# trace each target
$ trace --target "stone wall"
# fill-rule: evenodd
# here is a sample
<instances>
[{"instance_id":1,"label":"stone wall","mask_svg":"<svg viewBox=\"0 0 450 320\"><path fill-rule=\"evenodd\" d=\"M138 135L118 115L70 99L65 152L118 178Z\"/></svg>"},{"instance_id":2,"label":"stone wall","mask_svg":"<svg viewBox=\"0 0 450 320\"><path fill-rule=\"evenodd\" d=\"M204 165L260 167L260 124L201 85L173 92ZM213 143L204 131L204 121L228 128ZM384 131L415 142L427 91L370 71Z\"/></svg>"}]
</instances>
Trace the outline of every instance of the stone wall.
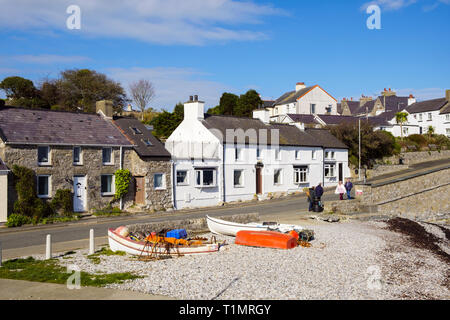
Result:
<instances>
[{"instance_id":1,"label":"stone wall","mask_svg":"<svg viewBox=\"0 0 450 320\"><path fill-rule=\"evenodd\" d=\"M120 152L119 148L113 148L113 165L103 165L102 160L102 147L82 147L82 155L83 165L73 165L73 147L51 146L50 157L51 161L51 165L45 166L39 166L37 159L37 147L26 145L3 145L1 148L2 159L10 169L15 165L23 166L33 170L38 175L51 175L50 192L50 196L54 196L57 189L68 189L73 190L73 183L72 181L74 176L87 176L87 209L90 210L107 206L113 200L113 196L101 196L101 174L114 174L120 167ZM16 197L11 196L10 201L14 202ZM115 206L119 205L116 202Z\"/></svg>"},{"instance_id":2,"label":"stone wall","mask_svg":"<svg viewBox=\"0 0 450 320\"><path fill-rule=\"evenodd\" d=\"M151 158L145 159L140 158L134 150L126 150L124 153L124 166L131 171L133 177L128 194L124 199L125 207L126 209L134 204L135 186L135 177L145 177L145 203L142 209L153 211L158 211L162 209L169 209L173 208L172 197L172 187L171 162L162 160L160 161L151 160ZM163 173L165 178L165 188L162 190L156 190L154 187L154 173Z\"/></svg>"},{"instance_id":3,"label":"stone wall","mask_svg":"<svg viewBox=\"0 0 450 320\"><path fill-rule=\"evenodd\" d=\"M205 231L209 230L207 224L205 216L204 218L192 219L168 220L163 221L144 224L137 224L127 225L130 232L157 232L163 229L185 229L189 232L190 231ZM239 223L259 222L260 218L258 213L250 213L248 214L241 214L224 216L216 217L216 218Z\"/></svg>"},{"instance_id":4,"label":"stone wall","mask_svg":"<svg viewBox=\"0 0 450 320\"><path fill-rule=\"evenodd\" d=\"M343 214L356 213L361 211L361 204L359 200L340 200L336 201L328 201L324 202L324 212L327 213L331 212L339 214Z\"/></svg>"},{"instance_id":5,"label":"stone wall","mask_svg":"<svg viewBox=\"0 0 450 320\"><path fill-rule=\"evenodd\" d=\"M369 170L367 170L367 177L368 179L376 177L385 174L402 170L408 169L410 167L407 165L376 165L373 169Z\"/></svg>"},{"instance_id":6,"label":"stone wall","mask_svg":"<svg viewBox=\"0 0 450 320\"><path fill-rule=\"evenodd\" d=\"M409 152L405 152L391 157L387 157L383 159L383 163L394 164L399 164L399 159L402 158L403 160L403 164L408 165L424 162L443 159L450 159L450 150L442 150L440 151L431 151Z\"/></svg>"}]
</instances>

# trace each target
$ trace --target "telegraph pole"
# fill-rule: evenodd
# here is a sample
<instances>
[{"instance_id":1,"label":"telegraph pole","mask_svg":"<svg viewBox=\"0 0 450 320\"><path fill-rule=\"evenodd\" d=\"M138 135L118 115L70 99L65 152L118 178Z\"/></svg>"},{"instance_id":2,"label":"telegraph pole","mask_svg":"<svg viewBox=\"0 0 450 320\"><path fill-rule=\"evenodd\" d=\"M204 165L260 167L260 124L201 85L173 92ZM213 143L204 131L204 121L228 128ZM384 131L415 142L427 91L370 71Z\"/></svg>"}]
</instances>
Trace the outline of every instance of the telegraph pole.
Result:
<instances>
[{"instance_id":1,"label":"telegraph pole","mask_svg":"<svg viewBox=\"0 0 450 320\"><path fill-rule=\"evenodd\" d=\"M359 117L358 121L359 129L359 167L358 172L359 182L361 179L361 120Z\"/></svg>"}]
</instances>

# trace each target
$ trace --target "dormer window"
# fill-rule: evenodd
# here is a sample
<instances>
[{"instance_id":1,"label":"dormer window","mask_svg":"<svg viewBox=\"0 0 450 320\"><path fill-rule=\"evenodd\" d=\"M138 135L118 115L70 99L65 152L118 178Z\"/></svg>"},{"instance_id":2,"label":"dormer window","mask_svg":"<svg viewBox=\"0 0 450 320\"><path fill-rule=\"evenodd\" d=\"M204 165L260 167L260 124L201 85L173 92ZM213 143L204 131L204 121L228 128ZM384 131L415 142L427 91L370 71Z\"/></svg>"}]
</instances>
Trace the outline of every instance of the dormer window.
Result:
<instances>
[{"instance_id":1,"label":"dormer window","mask_svg":"<svg viewBox=\"0 0 450 320\"><path fill-rule=\"evenodd\" d=\"M38 165L50 165L50 147L48 146L39 146L38 149Z\"/></svg>"},{"instance_id":2,"label":"dormer window","mask_svg":"<svg viewBox=\"0 0 450 320\"><path fill-rule=\"evenodd\" d=\"M134 134L142 134L142 131L135 127L131 127L132 130Z\"/></svg>"}]
</instances>

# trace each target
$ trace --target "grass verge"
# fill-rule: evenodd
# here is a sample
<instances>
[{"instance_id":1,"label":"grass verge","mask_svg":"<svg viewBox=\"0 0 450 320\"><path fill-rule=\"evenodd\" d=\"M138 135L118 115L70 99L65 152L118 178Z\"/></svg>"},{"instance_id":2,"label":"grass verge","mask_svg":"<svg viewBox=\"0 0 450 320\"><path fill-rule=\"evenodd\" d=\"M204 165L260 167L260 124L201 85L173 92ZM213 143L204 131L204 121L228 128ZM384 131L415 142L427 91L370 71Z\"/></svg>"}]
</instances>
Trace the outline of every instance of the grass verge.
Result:
<instances>
[{"instance_id":1,"label":"grass verge","mask_svg":"<svg viewBox=\"0 0 450 320\"><path fill-rule=\"evenodd\" d=\"M98 251L91 255L88 255L87 258L91 260L94 264L98 264L101 262L100 257L102 255L111 256L115 255L118 256L122 256L126 255L126 253L121 251L117 251L115 252L105 246Z\"/></svg>"},{"instance_id":2,"label":"grass verge","mask_svg":"<svg viewBox=\"0 0 450 320\"><path fill-rule=\"evenodd\" d=\"M59 265L55 259L47 260L37 260L31 257L24 259L14 259L3 262L2 267L0 267L0 278L9 279L62 284L66 284L68 279L73 273L67 273L65 268ZM81 271L80 274L80 278L81 286L88 286L101 287L110 284L120 284L127 280L133 280L141 277L128 272L126 273L98 274L91 274Z\"/></svg>"}]
</instances>

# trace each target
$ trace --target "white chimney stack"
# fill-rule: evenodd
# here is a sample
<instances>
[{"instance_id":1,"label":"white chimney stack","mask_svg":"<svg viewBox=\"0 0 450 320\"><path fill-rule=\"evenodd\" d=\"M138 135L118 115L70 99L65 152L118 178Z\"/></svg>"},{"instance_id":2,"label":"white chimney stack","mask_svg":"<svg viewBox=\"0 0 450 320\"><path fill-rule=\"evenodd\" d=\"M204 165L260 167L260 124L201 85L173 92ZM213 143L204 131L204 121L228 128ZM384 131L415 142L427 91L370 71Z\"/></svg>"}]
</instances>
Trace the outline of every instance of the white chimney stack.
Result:
<instances>
[{"instance_id":1,"label":"white chimney stack","mask_svg":"<svg viewBox=\"0 0 450 320\"><path fill-rule=\"evenodd\" d=\"M263 109L253 110L253 117L254 119L258 119L264 123L267 124L271 123L270 122L270 114L269 110Z\"/></svg>"},{"instance_id":2,"label":"white chimney stack","mask_svg":"<svg viewBox=\"0 0 450 320\"><path fill-rule=\"evenodd\" d=\"M298 91L303 89L307 87L306 86L304 82L298 82L296 85L296 92L298 92Z\"/></svg>"},{"instance_id":3,"label":"white chimney stack","mask_svg":"<svg viewBox=\"0 0 450 320\"><path fill-rule=\"evenodd\" d=\"M193 120L194 119L199 120L204 119L204 102L198 100L198 96L196 95L194 96L190 96L189 101L185 102L184 105L184 119L189 119Z\"/></svg>"}]
</instances>

